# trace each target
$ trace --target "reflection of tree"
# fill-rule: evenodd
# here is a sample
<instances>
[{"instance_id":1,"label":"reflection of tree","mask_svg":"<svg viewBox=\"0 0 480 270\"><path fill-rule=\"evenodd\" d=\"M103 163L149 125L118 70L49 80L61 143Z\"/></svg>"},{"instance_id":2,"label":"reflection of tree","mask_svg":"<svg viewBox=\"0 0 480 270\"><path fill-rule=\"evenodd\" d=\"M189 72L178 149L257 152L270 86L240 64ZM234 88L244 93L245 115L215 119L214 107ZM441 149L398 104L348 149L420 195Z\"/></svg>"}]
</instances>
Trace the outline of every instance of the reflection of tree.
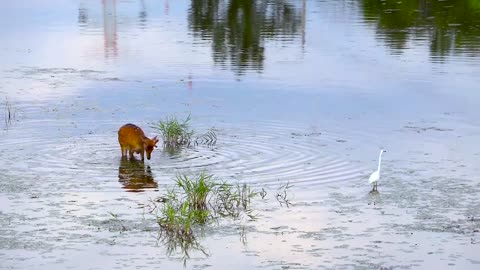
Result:
<instances>
[{"instance_id":1,"label":"reflection of tree","mask_svg":"<svg viewBox=\"0 0 480 270\"><path fill-rule=\"evenodd\" d=\"M78 9L78 23L79 25L83 25L87 24L88 20L88 10L84 5L80 5Z\"/></svg>"},{"instance_id":2,"label":"reflection of tree","mask_svg":"<svg viewBox=\"0 0 480 270\"><path fill-rule=\"evenodd\" d=\"M141 7L138 17L139 25L141 29L142 29L146 28L147 22L147 17L148 17L146 5L144 0L142 0L140 1Z\"/></svg>"},{"instance_id":3,"label":"reflection of tree","mask_svg":"<svg viewBox=\"0 0 480 270\"><path fill-rule=\"evenodd\" d=\"M480 52L480 1L474 0L447 0L443 1L431 0L407 0L403 1L381 0L362 0L361 4L365 18L368 22L375 23L377 27L377 35L386 42L386 44L396 52L400 53L408 47L408 42L415 40L429 40L431 57L442 58L453 53L470 52L478 56Z\"/></svg>"},{"instance_id":4,"label":"reflection of tree","mask_svg":"<svg viewBox=\"0 0 480 270\"><path fill-rule=\"evenodd\" d=\"M263 69L264 51L264 43L267 38L273 39L279 37L283 40L292 40L299 31L301 26L301 13L296 7L286 1L278 0L192 0L191 8L189 14L189 23L194 35L213 42L214 60L217 64L223 65L230 64L237 73L241 74L244 70L251 69L259 71Z\"/></svg>"}]
</instances>

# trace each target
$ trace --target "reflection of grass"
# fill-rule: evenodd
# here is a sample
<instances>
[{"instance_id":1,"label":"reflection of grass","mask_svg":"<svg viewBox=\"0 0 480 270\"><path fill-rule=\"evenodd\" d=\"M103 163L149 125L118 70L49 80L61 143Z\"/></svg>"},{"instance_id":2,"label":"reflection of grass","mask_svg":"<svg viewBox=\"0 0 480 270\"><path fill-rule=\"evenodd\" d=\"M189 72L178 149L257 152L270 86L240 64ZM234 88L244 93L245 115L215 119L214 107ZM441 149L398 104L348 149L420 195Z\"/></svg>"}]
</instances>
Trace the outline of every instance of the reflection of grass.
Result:
<instances>
[{"instance_id":1,"label":"reflection of grass","mask_svg":"<svg viewBox=\"0 0 480 270\"><path fill-rule=\"evenodd\" d=\"M204 248L195 237L184 238L180 238L170 235L168 231L160 231L157 241L157 245L161 243L166 246L166 252L169 257L177 253L182 254L183 263L186 268L186 262L190 255L190 251L199 251L206 256L208 255Z\"/></svg>"}]
</instances>

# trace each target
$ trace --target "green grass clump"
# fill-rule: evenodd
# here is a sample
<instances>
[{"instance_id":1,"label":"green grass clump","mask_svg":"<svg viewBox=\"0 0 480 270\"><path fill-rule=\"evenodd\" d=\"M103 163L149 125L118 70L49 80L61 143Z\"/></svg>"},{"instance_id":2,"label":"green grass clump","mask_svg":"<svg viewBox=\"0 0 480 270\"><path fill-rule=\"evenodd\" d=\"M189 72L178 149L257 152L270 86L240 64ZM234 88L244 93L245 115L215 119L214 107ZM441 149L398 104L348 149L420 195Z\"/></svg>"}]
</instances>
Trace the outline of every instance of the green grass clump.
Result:
<instances>
[{"instance_id":1,"label":"green grass clump","mask_svg":"<svg viewBox=\"0 0 480 270\"><path fill-rule=\"evenodd\" d=\"M185 175L178 175L176 181L176 185L182 189L185 195L185 199L188 204L188 207L193 211L199 211L202 217L203 217L202 211L208 211L207 202L209 196L213 190L216 184L212 179L212 175L206 175L203 171L197 178L191 179ZM203 223L206 221L201 218L198 218L199 223Z\"/></svg>"},{"instance_id":2,"label":"green grass clump","mask_svg":"<svg viewBox=\"0 0 480 270\"><path fill-rule=\"evenodd\" d=\"M258 198L264 199L267 194L264 189L258 192L252 189L248 184L244 183L231 184L217 179L203 172L199 174L191 176L185 175L177 175L174 185L168 188L166 194L152 201L148 208L153 209L149 212L155 212L156 220L160 228L159 240L167 246L169 256L175 251L181 250L183 254L184 264L189 256L189 249L194 249L199 250L205 254L205 252L195 237L195 230L211 223L221 220L226 220L235 221L246 218L251 220L257 219L251 206L253 199ZM281 205L291 205L287 190L292 186L287 183L279 188L275 197Z\"/></svg>"},{"instance_id":3,"label":"green grass clump","mask_svg":"<svg viewBox=\"0 0 480 270\"><path fill-rule=\"evenodd\" d=\"M221 218L237 219L244 213L253 220L255 218L253 211L250 207L253 198L261 194L254 191L246 184L241 185L239 184L234 185L216 180L212 176L203 172L195 176L180 175L176 178L174 187L168 189L164 197L155 201L161 203L153 208L159 209L157 216L157 221L161 229L171 236L181 238L188 238L193 236L193 226L198 225L204 225L211 221L215 221Z\"/></svg>"},{"instance_id":4,"label":"green grass clump","mask_svg":"<svg viewBox=\"0 0 480 270\"><path fill-rule=\"evenodd\" d=\"M261 192L257 192L252 190L246 183L242 184L238 183L234 185L226 183L223 183L217 186L214 205L216 206L213 209L218 216L231 218L238 219L243 212L246 215L251 219L255 219L255 215L253 215L253 210L250 208L251 200L256 197L261 196Z\"/></svg>"},{"instance_id":5,"label":"green grass clump","mask_svg":"<svg viewBox=\"0 0 480 270\"><path fill-rule=\"evenodd\" d=\"M163 140L165 148L167 151L173 154L177 152L180 146L200 145L205 145L212 146L216 144L217 138L215 129L211 128L206 132L195 137L193 137L194 133L193 129L191 129L190 124L191 117L189 114L184 120L180 120L173 116L168 117L164 120L161 120L151 126L153 128L157 130L161 133Z\"/></svg>"},{"instance_id":6,"label":"green grass clump","mask_svg":"<svg viewBox=\"0 0 480 270\"><path fill-rule=\"evenodd\" d=\"M191 143L191 139L193 135L193 131L190 127L189 122L191 119L190 114L185 120L179 120L175 117L168 117L164 120L161 120L157 123L152 126L154 128L158 130L162 135L164 144L168 146L175 146L173 147L184 145L188 145Z\"/></svg>"},{"instance_id":7,"label":"green grass clump","mask_svg":"<svg viewBox=\"0 0 480 270\"><path fill-rule=\"evenodd\" d=\"M167 248L167 254L170 256L179 250L181 253L183 258L184 266L186 266L186 261L190 256L190 250L200 250L203 254L208 255L204 249L197 240L194 234L192 226L196 223L198 219L207 219L204 217L208 214L204 211L191 210L188 201L181 203L175 198L177 195L170 190L166 196L168 199L163 200L163 204L160 208L160 212L157 217L157 222L161 229L159 233L158 241L163 243Z\"/></svg>"}]
</instances>

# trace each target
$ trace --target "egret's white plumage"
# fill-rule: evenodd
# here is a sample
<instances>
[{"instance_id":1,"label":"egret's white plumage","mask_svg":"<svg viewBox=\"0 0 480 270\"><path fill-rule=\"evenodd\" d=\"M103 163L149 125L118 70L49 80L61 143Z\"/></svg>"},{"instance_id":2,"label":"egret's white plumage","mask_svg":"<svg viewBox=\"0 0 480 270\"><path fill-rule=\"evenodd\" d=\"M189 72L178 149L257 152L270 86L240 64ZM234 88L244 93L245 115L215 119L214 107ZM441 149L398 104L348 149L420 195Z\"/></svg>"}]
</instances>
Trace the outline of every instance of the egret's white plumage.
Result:
<instances>
[{"instance_id":1,"label":"egret's white plumage","mask_svg":"<svg viewBox=\"0 0 480 270\"><path fill-rule=\"evenodd\" d=\"M369 183L372 184L378 181L379 179L379 171L376 171L372 173L369 178Z\"/></svg>"},{"instance_id":2,"label":"egret's white plumage","mask_svg":"<svg viewBox=\"0 0 480 270\"><path fill-rule=\"evenodd\" d=\"M383 150L380 150L379 158L378 169L371 174L369 178L369 183L374 185L373 186L372 191L377 191L378 179L379 181L380 176L381 164L381 160L383 152L387 152L386 151L382 149Z\"/></svg>"}]
</instances>

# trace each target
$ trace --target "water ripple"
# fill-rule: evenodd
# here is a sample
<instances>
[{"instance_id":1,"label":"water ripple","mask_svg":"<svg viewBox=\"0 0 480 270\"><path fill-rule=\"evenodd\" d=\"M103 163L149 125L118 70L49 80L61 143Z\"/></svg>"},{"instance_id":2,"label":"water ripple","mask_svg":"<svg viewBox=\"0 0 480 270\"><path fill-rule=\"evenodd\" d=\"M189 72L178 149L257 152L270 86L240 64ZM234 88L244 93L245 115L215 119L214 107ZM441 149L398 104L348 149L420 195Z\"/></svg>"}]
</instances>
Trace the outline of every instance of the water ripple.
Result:
<instances>
[{"instance_id":1,"label":"water ripple","mask_svg":"<svg viewBox=\"0 0 480 270\"><path fill-rule=\"evenodd\" d=\"M167 183L178 173L197 173L203 169L227 181L242 181L255 185L266 185L289 182L297 185L306 186L345 181L362 176L362 169L324 149L323 145L338 143L336 138L318 133L302 133L288 126L272 123L262 125L261 129L246 126L234 129L226 128L220 131L218 143L215 147L201 146L183 149L180 153L171 154L160 149L155 150L150 161L144 161L152 168L152 172ZM35 136L12 138L5 141L4 146L5 150L0 156L3 161L3 167L9 168L11 175L24 179L34 178L41 179L43 184L69 189L75 188L92 189L112 186L112 178L118 179L120 152L116 138L109 133L58 137L38 132Z\"/></svg>"}]
</instances>

